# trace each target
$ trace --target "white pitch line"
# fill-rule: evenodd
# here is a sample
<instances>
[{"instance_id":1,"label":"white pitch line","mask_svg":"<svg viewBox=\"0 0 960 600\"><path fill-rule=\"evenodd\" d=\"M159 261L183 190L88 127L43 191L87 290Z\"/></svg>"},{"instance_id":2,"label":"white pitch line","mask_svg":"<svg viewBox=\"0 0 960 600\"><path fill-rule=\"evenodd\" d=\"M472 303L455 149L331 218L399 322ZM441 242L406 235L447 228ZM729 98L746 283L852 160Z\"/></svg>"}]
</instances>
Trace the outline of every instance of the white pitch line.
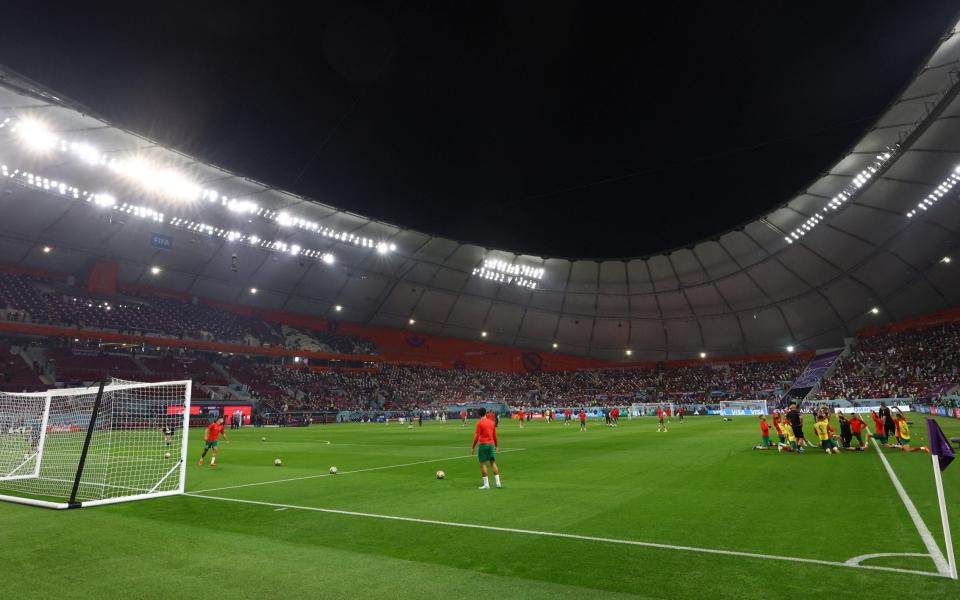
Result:
<instances>
[{"instance_id":1,"label":"white pitch line","mask_svg":"<svg viewBox=\"0 0 960 600\"><path fill-rule=\"evenodd\" d=\"M949 576L950 568L944 556L935 540L919 514L915 506L905 490L875 439L871 438L878 454L896 490L907 510L938 571L942 575Z\"/></svg>"},{"instance_id":2,"label":"white pitch line","mask_svg":"<svg viewBox=\"0 0 960 600\"><path fill-rule=\"evenodd\" d=\"M852 568L935 577L949 577L938 572L903 569L892 567L875 566L833 561L720 549L677 545L565 533L483 525L370 513L286 504L204 495L197 493L186 493L189 497L277 508L283 508L316 512L441 526L483 530L557 538L652 548L677 551L812 564L835 567Z\"/></svg>"},{"instance_id":3,"label":"white pitch line","mask_svg":"<svg viewBox=\"0 0 960 600\"><path fill-rule=\"evenodd\" d=\"M199 494L207 492L241 488L259 486L271 484L306 480L334 476L332 473L322 473L320 474L284 479L250 483L191 491L192 494ZM390 465L345 471L338 472L336 476L404 467L469 458L476 455L462 455L460 456L426 460L400 464ZM514 452L525 450L524 448L501 450L500 453Z\"/></svg>"},{"instance_id":4,"label":"white pitch line","mask_svg":"<svg viewBox=\"0 0 960 600\"><path fill-rule=\"evenodd\" d=\"M846 561L846 564L853 565L858 565L864 561L876 558L905 556L910 557L921 557L930 558L930 554L920 553L875 553L873 554L867 554L851 558Z\"/></svg>"}]
</instances>

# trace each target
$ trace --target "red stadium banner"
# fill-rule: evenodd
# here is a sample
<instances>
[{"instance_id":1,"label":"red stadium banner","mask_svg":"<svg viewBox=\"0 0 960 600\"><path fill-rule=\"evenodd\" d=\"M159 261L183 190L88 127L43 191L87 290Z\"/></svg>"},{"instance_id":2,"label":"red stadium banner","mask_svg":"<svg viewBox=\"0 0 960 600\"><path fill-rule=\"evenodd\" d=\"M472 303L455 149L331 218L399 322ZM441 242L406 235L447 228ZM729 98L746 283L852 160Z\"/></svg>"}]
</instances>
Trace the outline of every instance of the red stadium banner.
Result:
<instances>
[{"instance_id":1,"label":"red stadium banner","mask_svg":"<svg viewBox=\"0 0 960 600\"><path fill-rule=\"evenodd\" d=\"M90 292L101 295L114 295L117 293L118 281L118 264L114 262L98 261L94 266L88 277L87 283L87 287Z\"/></svg>"},{"instance_id":2,"label":"red stadium banner","mask_svg":"<svg viewBox=\"0 0 960 600\"><path fill-rule=\"evenodd\" d=\"M166 409L168 415L174 415L183 414L184 411L182 406L169 405ZM201 411L201 406L192 405L190 408L190 415L199 415Z\"/></svg>"}]
</instances>

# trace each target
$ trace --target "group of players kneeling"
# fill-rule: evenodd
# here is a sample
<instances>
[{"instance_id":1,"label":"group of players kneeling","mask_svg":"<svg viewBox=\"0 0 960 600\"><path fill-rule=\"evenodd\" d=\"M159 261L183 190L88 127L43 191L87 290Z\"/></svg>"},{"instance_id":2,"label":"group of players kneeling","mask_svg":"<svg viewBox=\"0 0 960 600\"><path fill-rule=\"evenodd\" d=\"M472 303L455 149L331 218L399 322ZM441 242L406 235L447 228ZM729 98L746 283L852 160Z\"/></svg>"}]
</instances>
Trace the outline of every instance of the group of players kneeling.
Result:
<instances>
[{"instance_id":1,"label":"group of players kneeling","mask_svg":"<svg viewBox=\"0 0 960 600\"><path fill-rule=\"evenodd\" d=\"M839 431L830 422L831 411L824 405L815 411L814 431L821 448L828 454L839 454L841 449L851 451L864 451L868 449L867 441L872 438L885 447L898 449L905 452L929 451L926 446L911 447L910 425L904 414L898 408L896 417L882 402L878 411L870 410L875 432L870 432L867 424L856 412L849 418L842 413L836 413ZM771 440L769 428L765 415L760 415L761 444L754 446L754 450L769 450L775 448L780 452L804 453L804 447L817 448L815 444L806 439L803 429L803 416L795 403L789 406L784 415L775 410L772 416L772 421L779 440L776 444Z\"/></svg>"}]
</instances>

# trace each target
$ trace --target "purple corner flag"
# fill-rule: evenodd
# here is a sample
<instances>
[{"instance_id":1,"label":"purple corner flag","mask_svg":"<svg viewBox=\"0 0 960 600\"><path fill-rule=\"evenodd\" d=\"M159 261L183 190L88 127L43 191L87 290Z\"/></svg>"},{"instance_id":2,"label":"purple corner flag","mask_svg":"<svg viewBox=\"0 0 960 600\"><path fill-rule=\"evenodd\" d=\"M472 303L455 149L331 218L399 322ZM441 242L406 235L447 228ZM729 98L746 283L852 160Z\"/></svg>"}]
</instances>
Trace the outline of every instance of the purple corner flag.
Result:
<instances>
[{"instance_id":1,"label":"purple corner flag","mask_svg":"<svg viewBox=\"0 0 960 600\"><path fill-rule=\"evenodd\" d=\"M954 459L954 452L952 447L936 421L931 418L927 418L927 428L930 453L938 458L941 472L945 470Z\"/></svg>"}]
</instances>

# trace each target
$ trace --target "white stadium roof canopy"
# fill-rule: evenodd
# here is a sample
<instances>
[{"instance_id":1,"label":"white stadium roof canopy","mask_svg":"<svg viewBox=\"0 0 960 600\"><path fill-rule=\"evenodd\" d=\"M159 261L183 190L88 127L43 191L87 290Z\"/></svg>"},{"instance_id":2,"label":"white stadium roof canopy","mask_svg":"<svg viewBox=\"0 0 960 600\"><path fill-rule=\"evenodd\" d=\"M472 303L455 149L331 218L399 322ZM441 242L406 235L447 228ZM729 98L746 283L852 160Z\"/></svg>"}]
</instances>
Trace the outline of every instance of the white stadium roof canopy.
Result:
<instances>
[{"instance_id":1,"label":"white stadium roof canopy","mask_svg":"<svg viewBox=\"0 0 960 600\"><path fill-rule=\"evenodd\" d=\"M864 327L960 305L960 273L942 259L956 250L960 225L960 172L960 30L954 25L901 94L851 149L800 193L755 220L694 245L644 257L604 260L574 260L514 254L398 227L290 193L203 162L97 118L89 110L0 66L0 210L0 254L4 262L81 274L100 258L119 262L120 278L219 300L477 340L540 349L610 359L651 360L778 352L790 344L799 348L831 347ZM683 223L638 223L638 235L644 227L683 227ZM735 202L718 190L717 202ZM157 248L164 239L173 242L170 249Z\"/></svg>"}]
</instances>

